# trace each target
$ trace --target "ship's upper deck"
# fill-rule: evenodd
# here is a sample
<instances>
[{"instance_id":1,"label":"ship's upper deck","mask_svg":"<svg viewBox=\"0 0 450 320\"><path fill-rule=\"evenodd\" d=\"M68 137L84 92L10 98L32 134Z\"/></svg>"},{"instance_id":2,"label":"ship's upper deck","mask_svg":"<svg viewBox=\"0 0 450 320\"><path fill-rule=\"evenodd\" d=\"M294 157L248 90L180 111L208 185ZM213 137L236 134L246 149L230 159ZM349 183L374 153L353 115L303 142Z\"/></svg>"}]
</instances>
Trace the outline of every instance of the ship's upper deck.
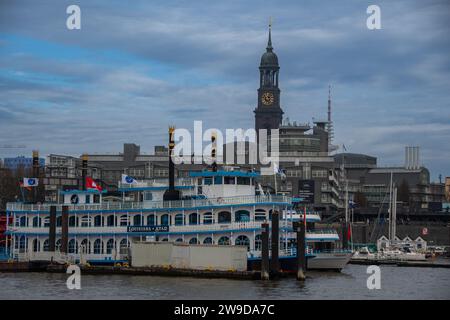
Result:
<instances>
[{"instance_id":1,"label":"ship's upper deck","mask_svg":"<svg viewBox=\"0 0 450 320\"><path fill-rule=\"evenodd\" d=\"M222 197L202 199L195 199L171 201L155 201L133 202L109 202L89 204L34 204L12 203L7 203L7 211L11 212L24 211L28 212L33 211L38 211L48 212L51 205L53 205L60 209L64 205L68 205L70 212L80 212L103 211L107 212L116 211L169 211L189 209L195 209L214 208L238 206L271 205L280 206L291 206L292 202L292 198L284 195L259 195L255 196L247 195L248 196Z\"/></svg>"}]
</instances>

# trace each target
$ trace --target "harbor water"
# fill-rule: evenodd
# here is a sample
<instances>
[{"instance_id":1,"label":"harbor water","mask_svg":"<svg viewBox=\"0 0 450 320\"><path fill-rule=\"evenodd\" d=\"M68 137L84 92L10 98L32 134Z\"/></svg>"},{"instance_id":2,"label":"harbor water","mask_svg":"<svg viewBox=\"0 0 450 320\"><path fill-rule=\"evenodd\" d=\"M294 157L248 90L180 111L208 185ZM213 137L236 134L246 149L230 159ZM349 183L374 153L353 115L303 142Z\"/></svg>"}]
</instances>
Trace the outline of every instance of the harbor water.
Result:
<instances>
[{"instance_id":1,"label":"harbor water","mask_svg":"<svg viewBox=\"0 0 450 320\"><path fill-rule=\"evenodd\" d=\"M450 269L385 266L381 266L381 289L367 289L367 266L357 265L347 265L341 273L335 272L308 272L306 282L298 282L293 277L273 281L210 279L171 277L115 275L81 275L81 290L67 289L66 282L68 275L64 274L42 273L0 273L0 300L15 299L196 299L204 300L213 299L229 299L233 300L242 299L398 299L450 299Z\"/></svg>"}]
</instances>

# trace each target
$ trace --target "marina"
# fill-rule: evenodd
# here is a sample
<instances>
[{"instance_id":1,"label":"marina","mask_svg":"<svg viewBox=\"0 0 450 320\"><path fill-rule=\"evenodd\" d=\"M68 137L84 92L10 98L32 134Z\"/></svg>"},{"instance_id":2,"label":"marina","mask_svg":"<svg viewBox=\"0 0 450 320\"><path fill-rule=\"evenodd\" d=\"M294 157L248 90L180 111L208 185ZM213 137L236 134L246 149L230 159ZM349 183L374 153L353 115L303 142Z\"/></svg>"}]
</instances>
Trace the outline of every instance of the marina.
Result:
<instances>
[{"instance_id":1,"label":"marina","mask_svg":"<svg viewBox=\"0 0 450 320\"><path fill-rule=\"evenodd\" d=\"M82 2L70 5L49 0L39 4L10 1L1 9L4 14L0 71L2 100L0 107L0 300L21 300L195 300L199 302L152 302L172 316L214 316L206 300L235 300L218 304L234 315L285 316L279 300L319 300L324 307L333 304L322 300L450 300L450 185L448 141L450 136L448 97L450 61L442 35L448 34L447 3L437 0L430 5L414 0L409 4L346 4L286 1L282 3L191 1L139 1L134 5ZM344 314L364 315L341 305L323 310ZM303 308L295 305L293 314L303 316ZM134 311L117 305L107 310ZM151 301L146 307L153 317ZM382 312L377 306L366 310Z\"/></svg>"}]
</instances>

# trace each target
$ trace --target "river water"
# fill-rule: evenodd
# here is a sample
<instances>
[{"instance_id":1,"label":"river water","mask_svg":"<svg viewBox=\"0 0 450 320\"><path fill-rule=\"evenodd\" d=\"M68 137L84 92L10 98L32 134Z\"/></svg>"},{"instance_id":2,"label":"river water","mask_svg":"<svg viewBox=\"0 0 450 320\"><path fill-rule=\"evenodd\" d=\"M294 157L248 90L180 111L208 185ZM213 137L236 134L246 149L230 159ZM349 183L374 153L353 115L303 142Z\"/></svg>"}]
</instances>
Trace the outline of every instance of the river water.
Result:
<instances>
[{"instance_id":1,"label":"river water","mask_svg":"<svg viewBox=\"0 0 450 320\"><path fill-rule=\"evenodd\" d=\"M366 284L368 276L367 272L367 266L357 265L348 265L341 273L331 272L308 272L306 282L299 282L292 278L271 281L183 278L147 276L113 275L81 275L81 290L67 290L66 282L68 275L64 274L36 273L0 273L0 300L11 299L199 299L203 300L214 299L360 299L450 299L450 269L432 268L420 268L388 266L381 266L381 289L368 289Z\"/></svg>"}]
</instances>

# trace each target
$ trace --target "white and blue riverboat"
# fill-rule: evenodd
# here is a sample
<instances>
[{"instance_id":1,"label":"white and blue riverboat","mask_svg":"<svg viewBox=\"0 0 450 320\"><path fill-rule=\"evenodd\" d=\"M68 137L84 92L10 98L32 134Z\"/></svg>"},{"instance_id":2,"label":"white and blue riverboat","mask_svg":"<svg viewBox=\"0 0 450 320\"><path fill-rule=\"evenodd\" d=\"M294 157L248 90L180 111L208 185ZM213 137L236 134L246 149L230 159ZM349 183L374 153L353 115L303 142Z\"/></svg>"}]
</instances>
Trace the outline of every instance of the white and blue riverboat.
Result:
<instances>
[{"instance_id":1,"label":"white and blue riverboat","mask_svg":"<svg viewBox=\"0 0 450 320\"><path fill-rule=\"evenodd\" d=\"M42 260L49 256L49 244L50 206L56 206L56 251L61 249L61 216L62 206L68 206L69 214L68 223L69 227L68 236L67 258L73 261L86 261L92 264L125 262L131 241L170 241L197 244L240 245L248 247L248 264L250 269L255 268L260 260L262 223L267 222L271 225L272 213L276 211L280 212L280 264L282 269L288 270L294 268L295 255L295 234L292 227L293 220L303 220L303 214L297 212L296 208L299 200L285 195L257 194L256 189L259 172L246 172L227 168L216 171L191 172L188 178L174 179L174 187L179 195L179 200L164 200L164 194L168 188L168 180L160 180L134 181L129 184L119 183L119 189L123 198L112 201L102 192L95 190L67 190L61 192L60 204L36 204L8 203L7 208L7 215L12 218L12 224L7 227L7 234L11 237L9 252L11 258L18 260ZM320 222L320 215L308 212L306 238L309 269L330 269L341 270L349 261L351 254L346 252L340 252L335 249L335 244L340 238L334 229L313 229L314 223Z\"/></svg>"}]
</instances>

